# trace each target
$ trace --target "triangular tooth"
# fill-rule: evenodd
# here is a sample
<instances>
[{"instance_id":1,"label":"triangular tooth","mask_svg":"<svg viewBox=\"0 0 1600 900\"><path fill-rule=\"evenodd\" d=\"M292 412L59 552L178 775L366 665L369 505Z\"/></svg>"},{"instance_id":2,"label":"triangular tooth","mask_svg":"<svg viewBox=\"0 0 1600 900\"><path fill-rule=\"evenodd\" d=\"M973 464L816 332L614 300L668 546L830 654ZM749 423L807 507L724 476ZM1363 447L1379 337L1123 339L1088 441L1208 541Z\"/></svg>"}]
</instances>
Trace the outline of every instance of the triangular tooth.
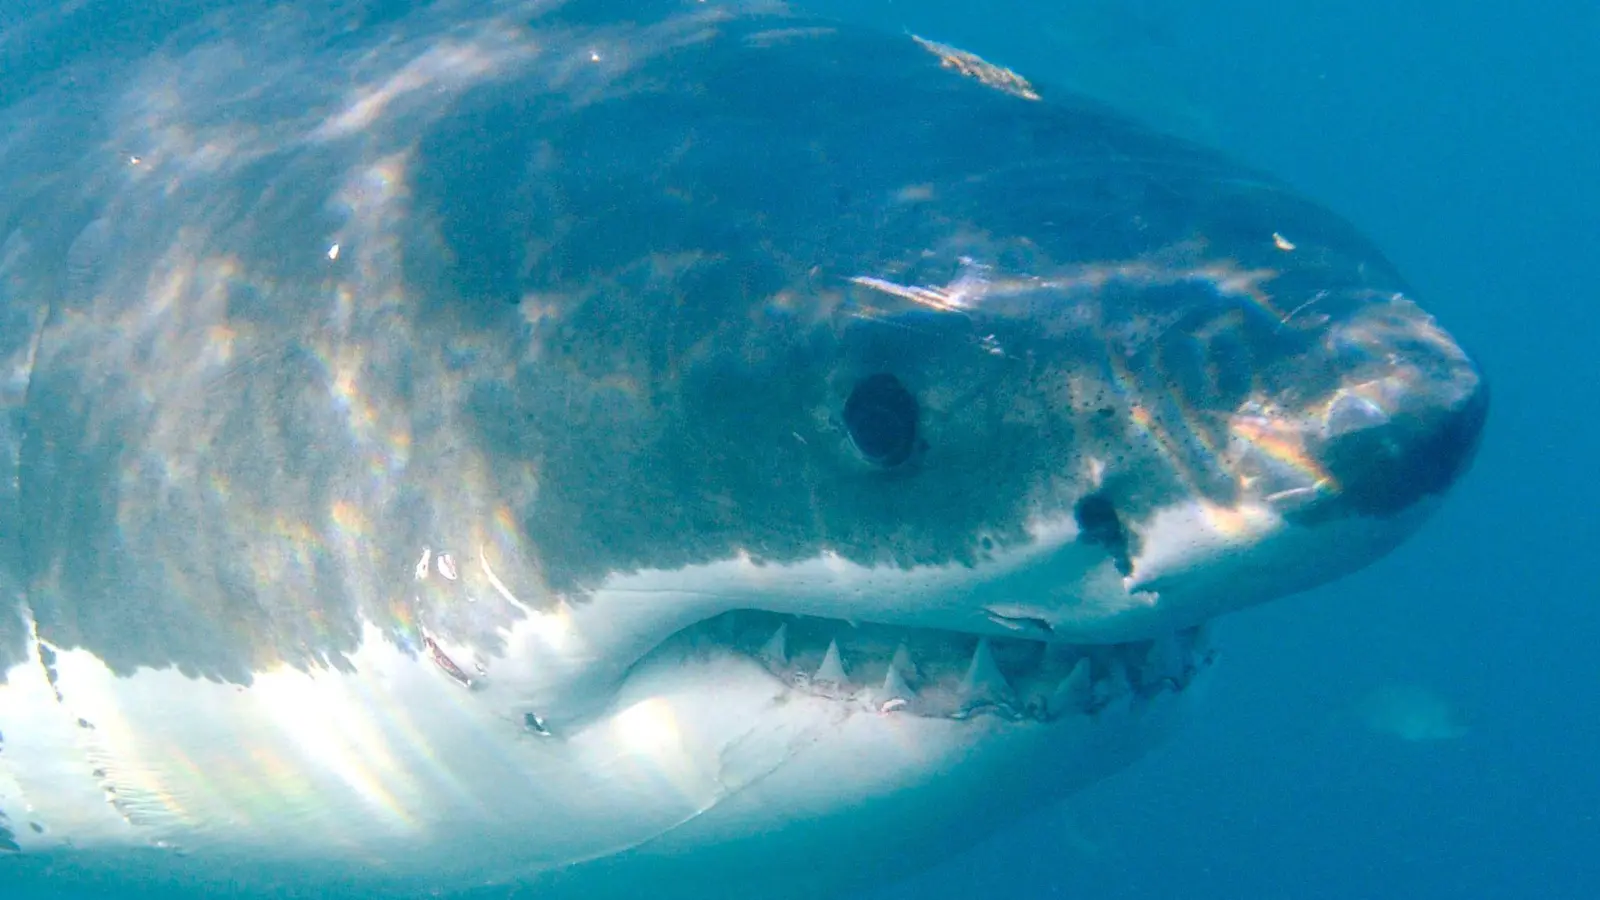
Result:
<instances>
[{"instance_id":1,"label":"triangular tooth","mask_svg":"<svg viewBox=\"0 0 1600 900\"><path fill-rule=\"evenodd\" d=\"M910 700L914 693L899 670L899 669L892 665L887 670L881 691L886 699L893 697Z\"/></svg>"},{"instance_id":2,"label":"triangular tooth","mask_svg":"<svg viewBox=\"0 0 1600 900\"><path fill-rule=\"evenodd\" d=\"M961 684L961 691L968 700L999 700L1009 697L1011 690L1009 685L995 660L987 638L980 638L968 670Z\"/></svg>"},{"instance_id":3,"label":"triangular tooth","mask_svg":"<svg viewBox=\"0 0 1600 900\"><path fill-rule=\"evenodd\" d=\"M879 694L880 711L887 712L903 707L914 697L914 693L905 680L899 668L891 661L880 689Z\"/></svg>"},{"instance_id":4,"label":"triangular tooth","mask_svg":"<svg viewBox=\"0 0 1600 900\"><path fill-rule=\"evenodd\" d=\"M1057 716L1081 712L1087 709L1093 697L1093 689L1090 660L1086 657L1079 659L1070 672L1055 689L1048 703L1049 714Z\"/></svg>"},{"instance_id":5,"label":"triangular tooth","mask_svg":"<svg viewBox=\"0 0 1600 900\"><path fill-rule=\"evenodd\" d=\"M836 639L832 639L829 644L822 662L813 677L813 682L840 685L846 684L847 678Z\"/></svg>"},{"instance_id":6,"label":"triangular tooth","mask_svg":"<svg viewBox=\"0 0 1600 900\"><path fill-rule=\"evenodd\" d=\"M897 646L890 663L891 670L895 670L902 676L914 679L918 677L918 670L911 658L906 644L902 641Z\"/></svg>"},{"instance_id":7,"label":"triangular tooth","mask_svg":"<svg viewBox=\"0 0 1600 900\"><path fill-rule=\"evenodd\" d=\"M770 665L781 667L788 664L786 644L787 630L787 624L782 622L758 652L758 656L764 661Z\"/></svg>"}]
</instances>

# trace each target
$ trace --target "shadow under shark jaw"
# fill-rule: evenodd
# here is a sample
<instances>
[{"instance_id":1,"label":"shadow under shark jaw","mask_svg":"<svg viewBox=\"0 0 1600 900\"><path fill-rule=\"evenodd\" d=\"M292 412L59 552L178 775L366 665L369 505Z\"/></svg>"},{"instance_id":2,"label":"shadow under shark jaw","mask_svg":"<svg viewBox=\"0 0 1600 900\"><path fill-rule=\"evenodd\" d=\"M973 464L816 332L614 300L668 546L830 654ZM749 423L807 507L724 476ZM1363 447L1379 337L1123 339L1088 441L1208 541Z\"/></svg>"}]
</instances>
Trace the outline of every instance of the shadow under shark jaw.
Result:
<instances>
[{"instance_id":1,"label":"shadow under shark jaw","mask_svg":"<svg viewBox=\"0 0 1600 900\"><path fill-rule=\"evenodd\" d=\"M958 720L987 715L1014 721L1050 722L1069 715L1091 715L1124 698L1146 699L1163 692L1182 693L1215 659L1204 626L1182 629L1157 639L1108 644L1072 644L977 635L945 630L901 627L743 609L725 613L687 628L682 637L705 640L752 658L777 679L800 692L881 713Z\"/></svg>"}]
</instances>

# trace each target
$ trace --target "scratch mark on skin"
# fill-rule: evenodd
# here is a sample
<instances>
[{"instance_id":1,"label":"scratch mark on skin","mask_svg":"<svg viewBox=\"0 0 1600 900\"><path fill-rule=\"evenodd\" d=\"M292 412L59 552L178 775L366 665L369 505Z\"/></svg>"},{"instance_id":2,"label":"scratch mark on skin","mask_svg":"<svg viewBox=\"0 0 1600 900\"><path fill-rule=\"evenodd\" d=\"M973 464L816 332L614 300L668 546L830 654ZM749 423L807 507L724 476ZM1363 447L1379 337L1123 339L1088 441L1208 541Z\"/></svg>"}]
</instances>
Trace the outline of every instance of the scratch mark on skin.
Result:
<instances>
[{"instance_id":1,"label":"scratch mark on skin","mask_svg":"<svg viewBox=\"0 0 1600 900\"><path fill-rule=\"evenodd\" d=\"M1030 83L1015 71L986 61L975 54L913 35L913 39L920 45L940 58L941 65L1004 93L1031 101L1041 100L1040 96Z\"/></svg>"},{"instance_id":2,"label":"scratch mark on skin","mask_svg":"<svg viewBox=\"0 0 1600 900\"><path fill-rule=\"evenodd\" d=\"M424 636L423 641L434 663L454 680L463 686L469 688L473 687L474 682L438 645L432 637Z\"/></svg>"}]
</instances>

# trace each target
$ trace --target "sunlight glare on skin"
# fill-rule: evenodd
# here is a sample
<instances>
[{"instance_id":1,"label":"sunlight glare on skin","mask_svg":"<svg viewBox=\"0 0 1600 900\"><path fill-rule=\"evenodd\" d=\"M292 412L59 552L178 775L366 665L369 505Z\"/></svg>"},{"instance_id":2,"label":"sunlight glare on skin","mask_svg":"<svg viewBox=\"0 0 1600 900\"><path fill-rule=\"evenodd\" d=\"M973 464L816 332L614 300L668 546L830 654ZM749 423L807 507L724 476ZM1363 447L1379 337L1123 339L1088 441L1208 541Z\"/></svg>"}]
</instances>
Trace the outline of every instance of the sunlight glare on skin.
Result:
<instances>
[{"instance_id":1,"label":"sunlight glare on skin","mask_svg":"<svg viewBox=\"0 0 1600 900\"><path fill-rule=\"evenodd\" d=\"M529 631L541 641L548 649L562 653L574 652L577 633L570 606L563 598L550 610L533 609L520 601L494 571L489 563L485 545L480 544L478 557L480 565L488 581L502 598L525 613Z\"/></svg>"},{"instance_id":2,"label":"sunlight glare on skin","mask_svg":"<svg viewBox=\"0 0 1600 900\"><path fill-rule=\"evenodd\" d=\"M1261 415L1235 416L1229 427L1233 437L1253 447L1267 457L1300 474L1303 480L1311 484L1337 489L1337 481L1320 464L1307 453L1298 429L1292 423L1277 417ZM1260 406L1259 402L1250 405Z\"/></svg>"},{"instance_id":3,"label":"sunlight glare on skin","mask_svg":"<svg viewBox=\"0 0 1600 900\"><path fill-rule=\"evenodd\" d=\"M1278 517L1269 509L1259 504L1245 504L1234 507L1223 506L1203 501L1200 506L1213 531L1229 539L1247 539L1270 531L1279 524Z\"/></svg>"},{"instance_id":4,"label":"sunlight glare on skin","mask_svg":"<svg viewBox=\"0 0 1600 900\"><path fill-rule=\"evenodd\" d=\"M618 775L628 780L639 780L641 789L648 790L652 783L664 782L680 796L700 811L711 808L724 792L713 773L706 771L698 762L706 757L703 750L687 745L673 705L669 700L658 696L639 701L624 709L613 718L609 726L614 745L624 753L617 761L624 765Z\"/></svg>"},{"instance_id":5,"label":"sunlight glare on skin","mask_svg":"<svg viewBox=\"0 0 1600 900\"><path fill-rule=\"evenodd\" d=\"M1146 545L1131 574L1123 580L1131 591L1137 585L1149 584L1150 578L1168 576L1260 541L1283 527L1283 519L1275 510L1261 503L1244 503L1230 507L1202 500L1166 508L1154 515L1146 532Z\"/></svg>"},{"instance_id":6,"label":"sunlight glare on skin","mask_svg":"<svg viewBox=\"0 0 1600 900\"><path fill-rule=\"evenodd\" d=\"M413 828L416 824L399 797L417 797L419 793L390 752L388 736L357 697L351 695L346 684L337 677L321 678L286 667L258 676L249 694L278 729L298 746L306 759L340 780L375 813L381 814L385 823L394 828Z\"/></svg>"},{"instance_id":7,"label":"sunlight glare on skin","mask_svg":"<svg viewBox=\"0 0 1600 900\"><path fill-rule=\"evenodd\" d=\"M659 759L676 750L681 750L681 735L673 710L667 702L658 698L650 698L637 703L618 714L613 723L613 729L619 745L638 755Z\"/></svg>"},{"instance_id":8,"label":"sunlight glare on skin","mask_svg":"<svg viewBox=\"0 0 1600 900\"><path fill-rule=\"evenodd\" d=\"M409 96L421 92L444 92L475 83L490 73L507 68L536 51L521 30L508 23L500 22L498 27L486 28L466 40L439 41L376 84L367 83L355 90L340 110L325 120L312 134L313 140L333 140L366 131Z\"/></svg>"},{"instance_id":9,"label":"sunlight glare on skin","mask_svg":"<svg viewBox=\"0 0 1600 900\"><path fill-rule=\"evenodd\" d=\"M117 782L117 793L107 795L107 802L120 798L138 798L158 804L187 824L192 824L195 820L156 774L170 758L140 738L138 729L129 722L117 702L113 688L117 677L99 660L84 651L55 649L54 669L57 673L57 689L70 698L71 713L94 727L80 739L91 745L90 754L105 768L111 768L113 759Z\"/></svg>"}]
</instances>

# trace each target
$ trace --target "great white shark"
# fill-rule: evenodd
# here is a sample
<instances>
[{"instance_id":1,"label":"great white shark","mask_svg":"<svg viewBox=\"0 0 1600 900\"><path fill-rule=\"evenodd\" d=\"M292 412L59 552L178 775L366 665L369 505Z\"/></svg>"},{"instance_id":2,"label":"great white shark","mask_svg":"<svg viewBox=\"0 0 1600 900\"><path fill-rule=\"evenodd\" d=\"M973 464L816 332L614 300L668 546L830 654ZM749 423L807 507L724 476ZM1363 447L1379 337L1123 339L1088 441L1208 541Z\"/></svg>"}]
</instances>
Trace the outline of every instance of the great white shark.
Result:
<instances>
[{"instance_id":1,"label":"great white shark","mask_svg":"<svg viewBox=\"0 0 1600 900\"><path fill-rule=\"evenodd\" d=\"M697 0L442 2L404 7L230 3L139 47L61 61L6 93L0 115L0 880L23 889L157 890L283 896L459 894L604 897L814 897L915 869L1134 761L1176 728L1214 654L1205 626L1219 615L1322 585L1378 559L1418 529L1470 463L1488 410L1486 380L1387 259L1349 224L1270 177L940 41L813 20L776 4Z\"/></svg>"}]
</instances>

